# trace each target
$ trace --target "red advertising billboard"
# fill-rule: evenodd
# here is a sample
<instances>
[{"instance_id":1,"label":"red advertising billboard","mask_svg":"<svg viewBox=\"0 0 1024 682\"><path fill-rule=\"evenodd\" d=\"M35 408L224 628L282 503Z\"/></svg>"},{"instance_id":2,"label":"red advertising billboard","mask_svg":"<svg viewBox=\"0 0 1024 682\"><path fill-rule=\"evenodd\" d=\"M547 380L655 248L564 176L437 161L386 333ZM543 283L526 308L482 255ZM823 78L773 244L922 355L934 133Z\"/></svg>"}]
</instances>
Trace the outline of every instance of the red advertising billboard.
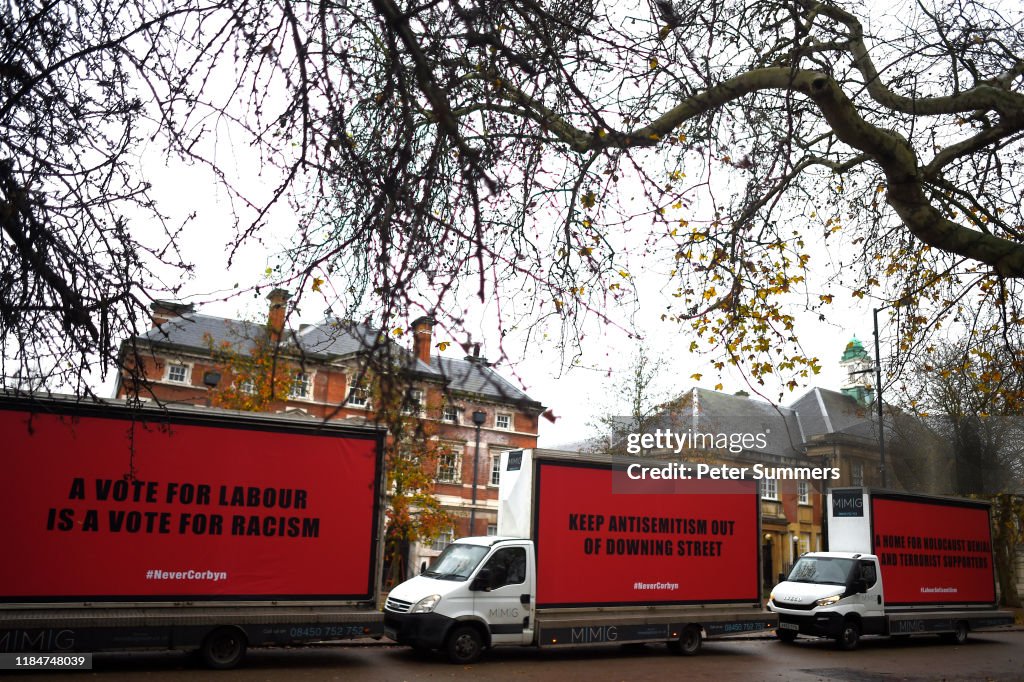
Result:
<instances>
[{"instance_id":1,"label":"red advertising billboard","mask_svg":"<svg viewBox=\"0 0 1024 682\"><path fill-rule=\"evenodd\" d=\"M987 506L950 501L879 496L875 494L871 497L873 550L879 558L887 601L892 606L922 604L990 604L995 602L995 590L989 515Z\"/></svg>"},{"instance_id":2,"label":"red advertising billboard","mask_svg":"<svg viewBox=\"0 0 1024 682\"><path fill-rule=\"evenodd\" d=\"M539 461L535 476L534 524L538 566L537 605L542 607L605 605L757 602L760 598L759 571L759 499L756 481L724 481L704 480L661 482L631 493L624 489L622 473L607 465Z\"/></svg>"},{"instance_id":3,"label":"red advertising billboard","mask_svg":"<svg viewBox=\"0 0 1024 682\"><path fill-rule=\"evenodd\" d=\"M70 410L65 415L0 408L0 431L4 439L0 485L3 559L0 563L0 601L162 600L191 598L244 599L369 599L373 593L379 461L378 437L372 432L273 423L269 420L147 415L148 421L126 418L125 411Z\"/></svg>"}]
</instances>

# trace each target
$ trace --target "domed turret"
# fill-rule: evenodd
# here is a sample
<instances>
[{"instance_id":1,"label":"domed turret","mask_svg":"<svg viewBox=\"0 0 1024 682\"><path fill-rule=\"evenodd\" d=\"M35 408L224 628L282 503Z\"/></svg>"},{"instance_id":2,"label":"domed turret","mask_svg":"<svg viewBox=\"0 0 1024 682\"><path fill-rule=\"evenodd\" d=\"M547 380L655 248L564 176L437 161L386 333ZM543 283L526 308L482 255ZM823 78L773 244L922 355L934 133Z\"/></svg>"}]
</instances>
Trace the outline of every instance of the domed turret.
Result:
<instances>
[{"instance_id":1,"label":"domed turret","mask_svg":"<svg viewBox=\"0 0 1024 682\"><path fill-rule=\"evenodd\" d=\"M853 398L860 404L865 406L871 404L874 399L874 365L862 343L855 336L847 343L839 364L846 369L847 379L841 390L844 394Z\"/></svg>"}]
</instances>

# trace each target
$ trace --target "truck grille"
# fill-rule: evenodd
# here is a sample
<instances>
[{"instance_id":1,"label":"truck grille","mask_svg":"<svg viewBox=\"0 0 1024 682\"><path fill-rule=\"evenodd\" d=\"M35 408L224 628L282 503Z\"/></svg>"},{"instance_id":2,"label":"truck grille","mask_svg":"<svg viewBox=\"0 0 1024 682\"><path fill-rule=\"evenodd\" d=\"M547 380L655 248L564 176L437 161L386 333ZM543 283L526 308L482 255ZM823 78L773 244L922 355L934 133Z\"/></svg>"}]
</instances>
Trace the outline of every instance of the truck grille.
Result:
<instances>
[{"instance_id":1,"label":"truck grille","mask_svg":"<svg viewBox=\"0 0 1024 682\"><path fill-rule=\"evenodd\" d=\"M810 604L787 602L774 601L773 603L776 607L785 609L796 610L811 610L815 608L816 604L812 602Z\"/></svg>"},{"instance_id":2,"label":"truck grille","mask_svg":"<svg viewBox=\"0 0 1024 682\"><path fill-rule=\"evenodd\" d=\"M413 603L389 597L386 599L386 610L392 611L398 613L409 613Z\"/></svg>"}]
</instances>

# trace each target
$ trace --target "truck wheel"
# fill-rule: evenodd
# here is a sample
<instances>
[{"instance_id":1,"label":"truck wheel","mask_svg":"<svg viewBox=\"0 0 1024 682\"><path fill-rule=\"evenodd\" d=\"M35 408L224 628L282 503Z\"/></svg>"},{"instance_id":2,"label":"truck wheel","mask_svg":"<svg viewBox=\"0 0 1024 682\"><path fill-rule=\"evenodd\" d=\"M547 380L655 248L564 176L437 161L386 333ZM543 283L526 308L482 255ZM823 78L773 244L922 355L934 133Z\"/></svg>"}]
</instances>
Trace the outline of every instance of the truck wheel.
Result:
<instances>
[{"instance_id":1,"label":"truck wheel","mask_svg":"<svg viewBox=\"0 0 1024 682\"><path fill-rule=\"evenodd\" d=\"M861 632L859 624L853 620L846 620L843 624L841 632L836 638L837 647L845 651L851 651L857 648Z\"/></svg>"},{"instance_id":2,"label":"truck wheel","mask_svg":"<svg viewBox=\"0 0 1024 682\"><path fill-rule=\"evenodd\" d=\"M784 643L791 643L796 640L798 633L792 630L779 628L774 631L777 639Z\"/></svg>"},{"instance_id":3,"label":"truck wheel","mask_svg":"<svg viewBox=\"0 0 1024 682\"><path fill-rule=\"evenodd\" d=\"M968 636L968 627L966 622L962 621L959 621L955 624L953 633L945 633L941 636L944 641L951 644L960 645L966 643Z\"/></svg>"},{"instance_id":4,"label":"truck wheel","mask_svg":"<svg viewBox=\"0 0 1024 682\"><path fill-rule=\"evenodd\" d=\"M679 639L668 642L669 649L674 653L686 656L693 656L700 652L702 645L702 640L700 628L694 625L689 625L684 628Z\"/></svg>"},{"instance_id":5,"label":"truck wheel","mask_svg":"<svg viewBox=\"0 0 1024 682\"><path fill-rule=\"evenodd\" d=\"M469 664L478 660L482 654L483 648L482 638L476 627L469 625L455 626L449 635L446 644L446 651L450 662L458 664Z\"/></svg>"},{"instance_id":6,"label":"truck wheel","mask_svg":"<svg viewBox=\"0 0 1024 682\"><path fill-rule=\"evenodd\" d=\"M204 664L211 669L223 670L235 668L242 660L245 654L247 646L245 635L239 629L231 627L221 627L208 634L201 645L199 652Z\"/></svg>"}]
</instances>

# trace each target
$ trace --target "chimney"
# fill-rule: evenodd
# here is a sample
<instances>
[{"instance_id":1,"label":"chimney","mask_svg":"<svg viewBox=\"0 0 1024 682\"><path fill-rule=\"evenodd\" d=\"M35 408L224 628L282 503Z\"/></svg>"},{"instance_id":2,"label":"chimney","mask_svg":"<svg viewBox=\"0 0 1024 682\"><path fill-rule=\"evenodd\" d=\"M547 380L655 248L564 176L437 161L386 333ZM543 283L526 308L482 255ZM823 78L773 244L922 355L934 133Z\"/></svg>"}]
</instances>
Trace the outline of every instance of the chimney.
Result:
<instances>
[{"instance_id":1,"label":"chimney","mask_svg":"<svg viewBox=\"0 0 1024 682\"><path fill-rule=\"evenodd\" d=\"M275 288L268 294L267 299L270 303L268 318L268 326L270 338L273 343L279 343L284 329L286 312L286 304L291 295L287 290L279 288Z\"/></svg>"},{"instance_id":2,"label":"chimney","mask_svg":"<svg viewBox=\"0 0 1024 682\"><path fill-rule=\"evenodd\" d=\"M472 355L467 355L464 359L472 363L487 367L490 365L486 358L480 356L480 343L473 343L473 351Z\"/></svg>"},{"instance_id":3,"label":"chimney","mask_svg":"<svg viewBox=\"0 0 1024 682\"><path fill-rule=\"evenodd\" d=\"M171 301L155 300L150 305L152 322L155 329L169 320L194 311L194 306L191 304L180 303Z\"/></svg>"},{"instance_id":4,"label":"chimney","mask_svg":"<svg viewBox=\"0 0 1024 682\"><path fill-rule=\"evenodd\" d=\"M435 320L428 316L422 316L412 322L412 326L414 337L413 347L415 355L418 359L429 366L431 353L432 330Z\"/></svg>"}]
</instances>

